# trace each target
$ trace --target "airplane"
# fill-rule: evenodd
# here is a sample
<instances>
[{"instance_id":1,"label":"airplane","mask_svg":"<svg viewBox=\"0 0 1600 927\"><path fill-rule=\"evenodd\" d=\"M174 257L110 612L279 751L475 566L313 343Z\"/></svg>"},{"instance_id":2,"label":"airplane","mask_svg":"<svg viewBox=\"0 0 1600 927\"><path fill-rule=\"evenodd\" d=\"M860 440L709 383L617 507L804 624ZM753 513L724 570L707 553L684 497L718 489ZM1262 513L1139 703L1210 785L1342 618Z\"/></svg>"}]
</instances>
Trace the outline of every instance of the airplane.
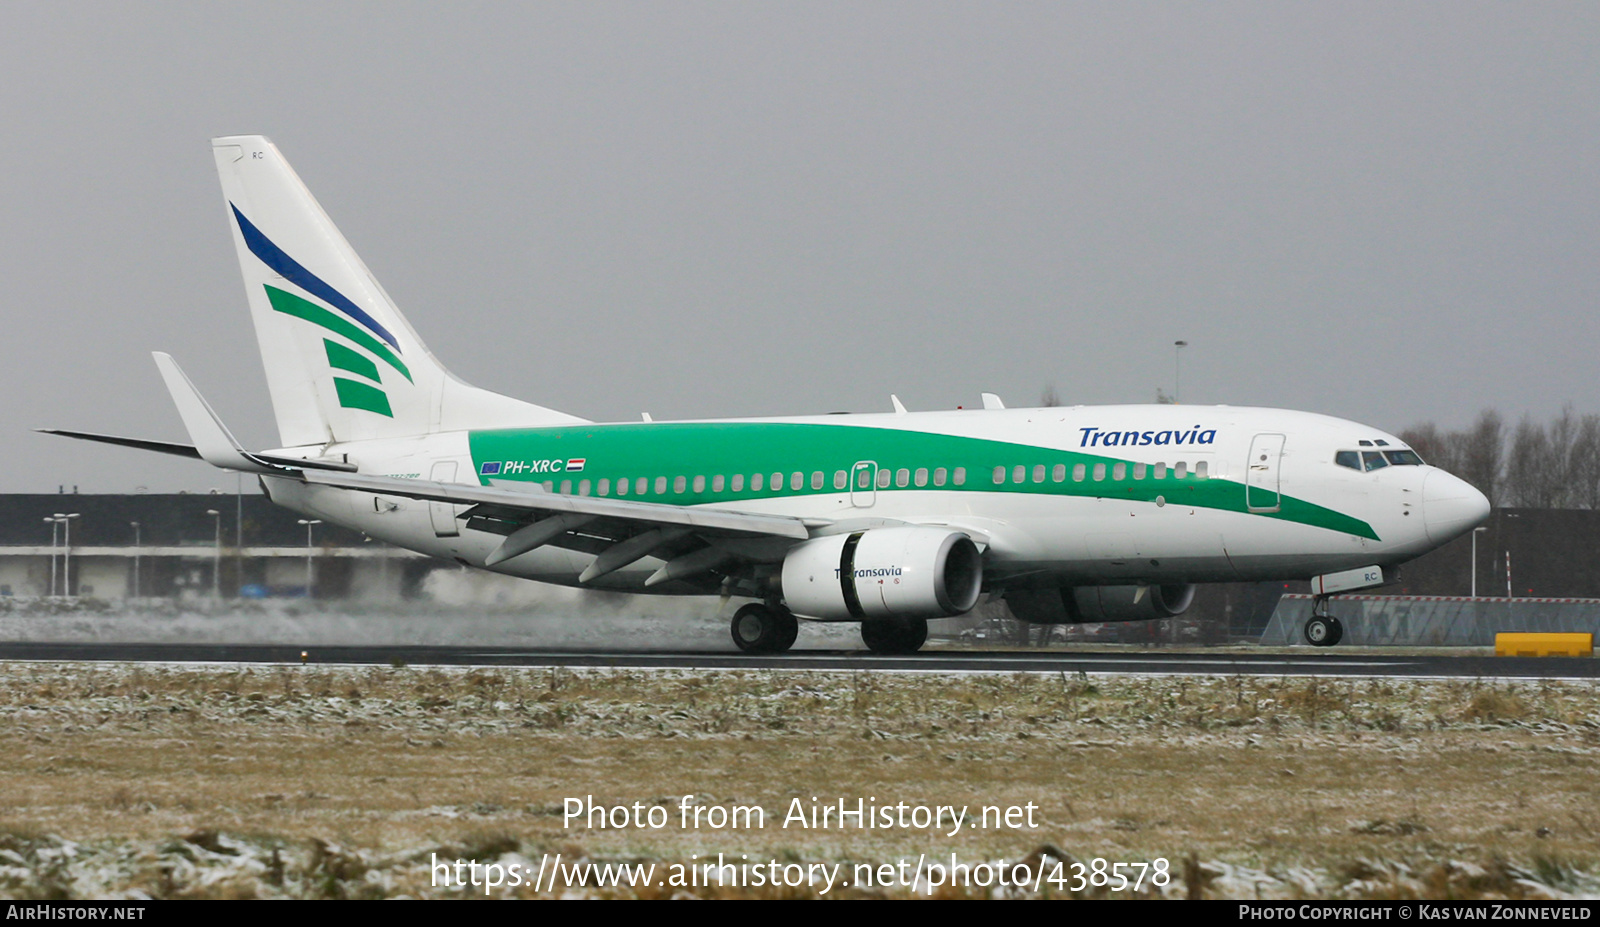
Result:
<instances>
[{"instance_id":1,"label":"airplane","mask_svg":"<svg viewBox=\"0 0 1600 927\"><path fill-rule=\"evenodd\" d=\"M1001 598L1021 621L1047 624L1161 619L1183 614L1201 583L1311 579L1318 604L1303 630L1309 644L1330 647L1344 636L1326 603L1334 595L1383 584L1394 567L1467 532L1489 514L1488 499L1470 484L1425 462L1393 433L1325 415L1276 409L1172 404L1011 408L985 393L982 409L911 412L895 397L892 412L753 419L599 423L467 385L438 362L270 139L232 135L211 142L282 446L245 451L169 354L153 355L192 445L57 429L42 431L184 456L255 475L273 503L430 556L541 582L608 591L750 599L730 619L732 641L747 653L781 653L796 641L799 619L857 623L867 649L888 655L915 652L927 640L927 621L963 615L985 595Z\"/></svg>"}]
</instances>

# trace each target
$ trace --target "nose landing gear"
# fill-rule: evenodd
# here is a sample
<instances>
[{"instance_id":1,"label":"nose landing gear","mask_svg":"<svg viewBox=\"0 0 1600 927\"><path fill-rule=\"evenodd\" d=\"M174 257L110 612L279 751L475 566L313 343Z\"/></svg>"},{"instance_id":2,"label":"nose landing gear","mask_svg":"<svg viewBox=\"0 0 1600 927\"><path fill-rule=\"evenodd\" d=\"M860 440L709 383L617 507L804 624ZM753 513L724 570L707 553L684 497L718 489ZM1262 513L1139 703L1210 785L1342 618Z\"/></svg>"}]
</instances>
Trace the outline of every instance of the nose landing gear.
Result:
<instances>
[{"instance_id":1,"label":"nose landing gear","mask_svg":"<svg viewBox=\"0 0 1600 927\"><path fill-rule=\"evenodd\" d=\"M1340 621L1327 613L1327 604L1331 596L1319 595L1314 598L1313 615L1304 625L1304 635L1307 642L1313 646L1324 647L1334 646L1342 640L1344 629Z\"/></svg>"}]
</instances>

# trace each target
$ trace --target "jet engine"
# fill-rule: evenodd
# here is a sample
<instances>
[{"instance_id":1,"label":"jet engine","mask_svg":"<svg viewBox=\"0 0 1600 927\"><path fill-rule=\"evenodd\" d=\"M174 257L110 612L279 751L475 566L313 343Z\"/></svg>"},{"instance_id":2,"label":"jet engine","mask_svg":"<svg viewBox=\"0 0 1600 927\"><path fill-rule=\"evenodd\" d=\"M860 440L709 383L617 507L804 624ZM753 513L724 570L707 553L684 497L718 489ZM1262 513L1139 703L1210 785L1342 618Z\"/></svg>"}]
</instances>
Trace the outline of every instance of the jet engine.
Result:
<instances>
[{"instance_id":1,"label":"jet engine","mask_svg":"<svg viewBox=\"0 0 1600 927\"><path fill-rule=\"evenodd\" d=\"M1194 584L1168 584L1170 585L1090 586L1008 590L1003 596L1017 618L1026 622L1042 624L1066 624L1166 619L1180 615L1192 604L1195 593Z\"/></svg>"},{"instance_id":2,"label":"jet engine","mask_svg":"<svg viewBox=\"0 0 1600 927\"><path fill-rule=\"evenodd\" d=\"M976 545L965 533L932 527L888 527L817 538L790 548L782 566L782 590L786 606L797 614L824 620L860 620L893 617L933 619L962 615L976 604L982 585L982 557Z\"/></svg>"}]
</instances>

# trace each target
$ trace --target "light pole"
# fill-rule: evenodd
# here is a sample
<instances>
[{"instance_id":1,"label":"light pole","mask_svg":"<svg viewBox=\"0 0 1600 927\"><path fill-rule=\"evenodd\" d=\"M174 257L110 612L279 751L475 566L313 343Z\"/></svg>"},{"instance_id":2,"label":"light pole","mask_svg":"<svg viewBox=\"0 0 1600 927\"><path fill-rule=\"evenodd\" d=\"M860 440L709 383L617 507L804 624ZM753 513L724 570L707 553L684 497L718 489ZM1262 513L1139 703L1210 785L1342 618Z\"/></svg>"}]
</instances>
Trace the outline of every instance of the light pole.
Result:
<instances>
[{"instance_id":1,"label":"light pole","mask_svg":"<svg viewBox=\"0 0 1600 927\"><path fill-rule=\"evenodd\" d=\"M305 579L306 598L313 598L313 545L312 534L313 526L321 524L321 520L313 520L299 519L298 523L306 526L307 534L307 545Z\"/></svg>"},{"instance_id":2,"label":"light pole","mask_svg":"<svg viewBox=\"0 0 1600 927\"><path fill-rule=\"evenodd\" d=\"M1487 531L1487 527L1476 527L1472 533L1471 556L1471 571L1470 594L1472 598L1476 599L1476 577L1477 544L1479 534Z\"/></svg>"},{"instance_id":3,"label":"light pole","mask_svg":"<svg viewBox=\"0 0 1600 927\"><path fill-rule=\"evenodd\" d=\"M1174 341L1175 353L1175 386L1173 400L1175 404L1181 401L1181 350L1188 345L1188 341L1183 340Z\"/></svg>"},{"instance_id":4,"label":"light pole","mask_svg":"<svg viewBox=\"0 0 1600 927\"><path fill-rule=\"evenodd\" d=\"M61 578L62 595L67 597L71 595L70 574L70 520L80 517L80 513L56 513L55 517L63 526L62 548L63 552Z\"/></svg>"},{"instance_id":5,"label":"light pole","mask_svg":"<svg viewBox=\"0 0 1600 927\"><path fill-rule=\"evenodd\" d=\"M57 582L57 557L56 550L58 545L59 529L59 521L54 517L46 517L42 520L52 525L52 534L50 558L50 584L48 596L52 597L56 596Z\"/></svg>"},{"instance_id":6,"label":"light pole","mask_svg":"<svg viewBox=\"0 0 1600 927\"><path fill-rule=\"evenodd\" d=\"M206 514L214 517L215 527L213 580L213 600L220 600L220 574L221 554L220 531L220 511L213 509L208 509Z\"/></svg>"},{"instance_id":7,"label":"light pole","mask_svg":"<svg viewBox=\"0 0 1600 927\"><path fill-rule=\"evenodd\" d=\"M136 601L140 596L140 563L141 541L140 533L141 525L139 521L134 521L130 523L134 533L133 569L132 598Z\"/></svg>"}]
</instances>

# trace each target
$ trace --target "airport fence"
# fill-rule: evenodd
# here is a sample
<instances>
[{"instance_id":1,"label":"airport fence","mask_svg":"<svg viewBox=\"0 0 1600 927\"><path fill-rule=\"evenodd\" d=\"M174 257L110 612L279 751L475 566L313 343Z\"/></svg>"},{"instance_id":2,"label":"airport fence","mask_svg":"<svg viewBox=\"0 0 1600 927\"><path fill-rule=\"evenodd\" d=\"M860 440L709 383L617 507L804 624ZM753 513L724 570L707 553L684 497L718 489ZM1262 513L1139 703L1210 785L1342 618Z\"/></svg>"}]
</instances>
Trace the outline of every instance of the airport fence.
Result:
<instances>
[{"instance_id":1,"label":"airport fence","mask_svg":"<svg viewBox=\"0 0 1600 927\"><path fill-rule=\"evenodd\" d=\"M1600 633L1600 599L1572 598L1516 598L1401 596L1338 596L1331 600L1329 612L1344 625L1343 644L1397 646L1493 646L1497 632L1559 632ZM1265 645L1304 644L1303 627L1312 614L1313 596L1300 594L1283 595L1259 641Z\"/></svg>"}]
</instances>

